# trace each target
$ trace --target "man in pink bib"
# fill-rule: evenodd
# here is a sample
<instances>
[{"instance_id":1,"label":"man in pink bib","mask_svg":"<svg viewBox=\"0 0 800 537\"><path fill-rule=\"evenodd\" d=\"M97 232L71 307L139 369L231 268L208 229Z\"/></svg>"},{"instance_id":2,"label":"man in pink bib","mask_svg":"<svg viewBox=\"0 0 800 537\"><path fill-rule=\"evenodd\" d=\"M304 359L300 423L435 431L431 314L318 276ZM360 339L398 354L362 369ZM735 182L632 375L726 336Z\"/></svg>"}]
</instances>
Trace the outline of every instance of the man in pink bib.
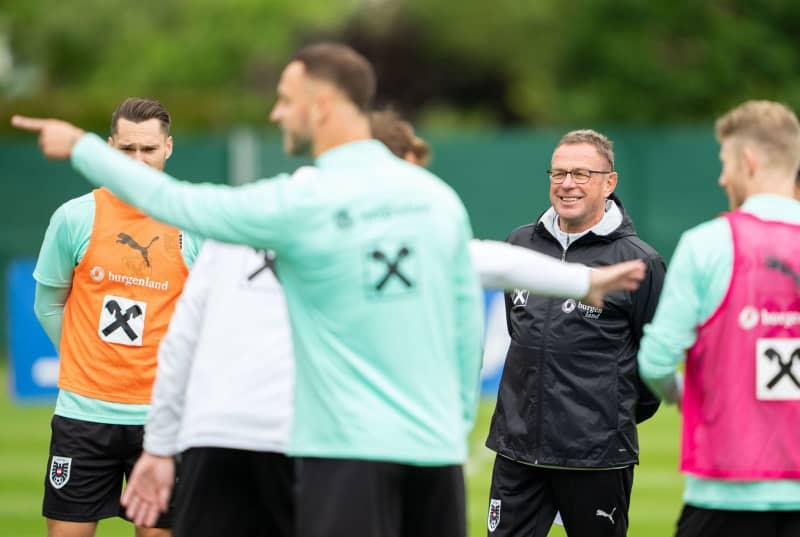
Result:
<instances>
[{"instance_id":1,"label":"man in pink bib","mask_svg":"<svg viewBox=\"0 0 800 537\"><path fill-rule=\"evenodd\" d=\"M676 249L666 277L663 293L652 324L647 326L638 357L641 375L666 401L679 402L683 416L680 469L686 474L685 505L676 530L677 537L741 536L780 537L800 536L800 273L800 202L794 199L795 179L800 161L800 125L795 114L783 105L767 101L748 101L720 118L715 125L723 168L718 182L728 196L731 212L700 225L684 233ZM677 365L686 357L685 382L676 374Z\"/></svg>"}]
</instances>

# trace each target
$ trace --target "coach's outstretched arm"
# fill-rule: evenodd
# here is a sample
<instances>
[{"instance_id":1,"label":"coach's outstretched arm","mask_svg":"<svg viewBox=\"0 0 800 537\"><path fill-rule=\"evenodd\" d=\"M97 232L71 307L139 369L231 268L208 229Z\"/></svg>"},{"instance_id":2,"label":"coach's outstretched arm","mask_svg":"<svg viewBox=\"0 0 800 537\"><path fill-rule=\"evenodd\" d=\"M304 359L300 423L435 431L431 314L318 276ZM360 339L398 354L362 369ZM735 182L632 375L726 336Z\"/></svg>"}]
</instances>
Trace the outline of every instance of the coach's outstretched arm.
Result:
<instances>
[{"instance_id":1,"label":"coach's outstretched arm","mask_svg":"<svg viewBox=\"0 0 800 537\"><path fill-rule=\"evenodd\" d=\"M141 209L152 217L190 232L225 242L246 244L255 247L270 247L279 252L285 244L289 224L286 220L287 206L303 202L305 192L288 182L288 175L239 187L207 184L195 184L179 181L164 173L133 160L111 147L95 134L87 133L66 121L13 116L12 126L39 133L39 144L46 157L59 160L71 159L73 167L93 184L106 187L123 200Z\"/></svg>"}]
</instances>

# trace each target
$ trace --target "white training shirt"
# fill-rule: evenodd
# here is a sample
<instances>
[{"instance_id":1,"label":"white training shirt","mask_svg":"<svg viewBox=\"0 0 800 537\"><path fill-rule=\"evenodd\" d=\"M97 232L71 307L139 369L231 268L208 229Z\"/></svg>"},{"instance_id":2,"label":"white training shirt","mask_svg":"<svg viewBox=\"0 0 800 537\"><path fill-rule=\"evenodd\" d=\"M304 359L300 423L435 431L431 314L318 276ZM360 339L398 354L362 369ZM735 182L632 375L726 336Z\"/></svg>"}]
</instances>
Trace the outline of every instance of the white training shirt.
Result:
<instances>
[{"instance_id":1,"label":"white training shirt","mask_svg":"<svg viewBox=\"0 0 800 537\"><path fill-rule=\"evenodd\" d=\"M291 427L294 370L289 319L283 291L274 274L266 263L264 251L206 240L191 272L159 350L157 375L154 387L151 411L145 429L144 450L157 455L172 455L192 447L218 447L260 451L285 452Z\"/></svg>"}]
</instances>

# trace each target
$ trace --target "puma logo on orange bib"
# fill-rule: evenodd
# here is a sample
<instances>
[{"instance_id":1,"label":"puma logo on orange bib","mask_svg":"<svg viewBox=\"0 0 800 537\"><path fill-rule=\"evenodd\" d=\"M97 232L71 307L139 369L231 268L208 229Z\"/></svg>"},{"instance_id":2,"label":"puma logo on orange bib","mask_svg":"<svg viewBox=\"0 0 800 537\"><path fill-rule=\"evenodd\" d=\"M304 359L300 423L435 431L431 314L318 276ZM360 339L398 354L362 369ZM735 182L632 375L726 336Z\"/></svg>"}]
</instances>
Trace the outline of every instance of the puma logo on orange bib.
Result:
<instances>
[{"instance_id":1,"label":"puma logo on orange bib","mask_svg":"<svg viewBox=\"0 0 800 537\"><path fill-rule=\"evenodd\" d=\"M142 256L146 266L151 267L148 255L148 251L149 249L155 241L159 240L159 236L153 237L148 245L145 247L140 246L130 235L120 232L118 234L117 243L126 244L135 250L139 251Z\"/></svg>"}]
</instances>

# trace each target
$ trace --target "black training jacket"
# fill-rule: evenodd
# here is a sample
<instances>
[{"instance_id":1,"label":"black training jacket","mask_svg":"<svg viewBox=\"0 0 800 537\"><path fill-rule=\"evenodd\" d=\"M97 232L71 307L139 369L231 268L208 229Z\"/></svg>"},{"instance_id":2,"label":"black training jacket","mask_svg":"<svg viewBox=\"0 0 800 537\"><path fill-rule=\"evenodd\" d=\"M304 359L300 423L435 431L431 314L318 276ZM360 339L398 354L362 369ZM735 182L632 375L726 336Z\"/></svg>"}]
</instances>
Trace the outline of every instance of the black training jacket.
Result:
<instances>
[{"instance_id":1,"label":"black training jacket","mask_svg":"<svg viewBox=\"0 0 800 537\"><path fill-rule=\"evenodd\" d=\"M486 445L497 453L519 462L569 468L608 468L638 463L637 421L643 421L655 412L658 402L639 380L636 359L643 328L652 318L662 286L666 267L660 255L638 237L618 198L611 195L623 214L622 223L607 235L586 234L564 249L541 221L518 228L508 238L509 243L521 246L570 262L582 263L588 266L602 266L636 258L644 260L647 266L646 278L636 292L614 292L607 296L602 308L594 308L575 300L538 297L519 292L506 293L506 311L511 343L507 354L495 411Z\"/></svg>"}]
</instances>

